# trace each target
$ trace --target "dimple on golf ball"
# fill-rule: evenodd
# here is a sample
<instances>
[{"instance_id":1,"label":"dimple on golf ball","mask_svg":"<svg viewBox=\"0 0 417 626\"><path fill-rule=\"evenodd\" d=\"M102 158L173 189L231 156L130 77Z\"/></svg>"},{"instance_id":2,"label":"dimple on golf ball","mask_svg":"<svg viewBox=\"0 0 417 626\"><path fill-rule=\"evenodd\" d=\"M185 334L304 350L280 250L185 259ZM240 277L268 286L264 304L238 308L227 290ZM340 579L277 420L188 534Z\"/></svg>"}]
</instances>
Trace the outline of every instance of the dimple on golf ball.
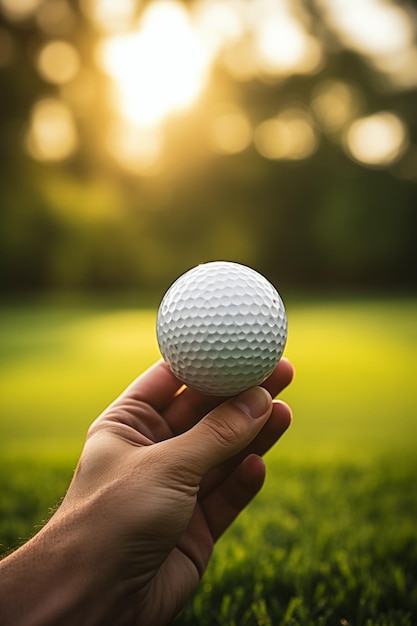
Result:
<instances>
[{"instance_id":1,"label":"dimple on golf ball","mask_svg":"<svg viewBox=\"0 0 417 626\"><path fill-rule=\"evenodd\" d=\"M188 386L206 394L222 396L232 396L261 383L271 374L283 353L287 337L287 320L283 302L275 287L263 276L249 267L232 262L216 261L196 266L178 278L165 293L159 308L157 318L157 339L162 356L176 377Z\"/></svg>"}]
</instances>

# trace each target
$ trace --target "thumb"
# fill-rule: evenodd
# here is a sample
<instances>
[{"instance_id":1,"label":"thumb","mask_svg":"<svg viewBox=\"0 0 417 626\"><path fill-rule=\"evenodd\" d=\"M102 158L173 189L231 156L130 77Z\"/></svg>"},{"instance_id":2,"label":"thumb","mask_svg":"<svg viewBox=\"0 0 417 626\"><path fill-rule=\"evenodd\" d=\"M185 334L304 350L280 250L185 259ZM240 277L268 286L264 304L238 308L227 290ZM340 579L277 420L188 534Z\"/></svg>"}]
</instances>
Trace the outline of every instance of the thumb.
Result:
<instances>
[{"instance_id":1,"label":"thumb","mask_svg":"<svg viewBox=\"0 0 417 626\"><path fill-rule=\"evenodd\" d=\"M261 387L255 387L244 392L238 396L221 404L209 413L190 430L175 438L175 443L178 447L176 452L180 454L185 467L194 474L200 480L208 470L243 450L257 435L268 419L272 411L272 399L268 391Z\"/></svg>"}]
</instances>

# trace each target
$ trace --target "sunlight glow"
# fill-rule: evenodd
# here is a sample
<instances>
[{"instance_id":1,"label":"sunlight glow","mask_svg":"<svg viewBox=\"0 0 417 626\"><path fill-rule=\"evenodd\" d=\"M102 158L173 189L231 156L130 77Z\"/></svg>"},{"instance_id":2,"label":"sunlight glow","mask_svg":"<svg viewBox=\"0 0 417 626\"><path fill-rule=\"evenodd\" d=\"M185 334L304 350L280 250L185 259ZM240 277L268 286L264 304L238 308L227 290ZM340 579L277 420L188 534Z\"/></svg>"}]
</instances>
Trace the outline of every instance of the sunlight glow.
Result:
<instances>
[{"instance_id":1,"label":"sunlight glow","mask_svg":"<svg viewBox=\"0 0 417 626\"><path fill-rule=\"evenodd\" d=\"M316 39L307 32L305 22L292 14L291 6L265 0L254 0L250 4L244 0L198 0L189 7L176 0L156 0L146 6L136 29L104 38L97 48L97 62L112 79L112 94L114 106L125 120L138 127L159 127L170 115L186 110L195 103L207 84L212 65L216 59L221 59L227 69L238 81L260 77L266 80L295 73L312 73L322 66L322 50ZM110 21L105 9L106 0L93 4L93 0L83 0L82 7L95 7L104 22ZM220 131L219 136L227 137L226 133Z\"/></svg>"},{"instance_id":2,"label":"sunlight glow","mask_svg":"<svg viewBox=\"0 0 417 626\"><path fill-rule=\"evenodd\" d=\"M298 160L307 158L315 152L318 146L318 139L311 118L307 112L302 109L296 108L290 108L285 110L276 117L267 120L261 123L257 128L255 132L255 145L259 153L266 158L271 159L277 159Z\"/></svg>"},{"instance_id":3,"label":"sunlight glow","mask_svg":"<svg viewBox=\"0 0 417 626\"><path fill-rule=\"evenodd\" d=\"M188 12L180 3L173 0L159 0L148 6L143 16L139 31L133 34L113 37L105 40L98 50L98 58L102 66L114 80L120 107L126 119L139 126L151 126L160 124L170 113L183 110L192 104L200 94L207 80L210 58L192 28Z\"/></svg>"},{"instance_id":4,"label":"sunlight glow","mask_svg":"<svg viewBox=\"0 0 417 626\"><path fill-rule=\"evenodd\" d=\"M346 138L346 148L354 159L366 165L383 167L388 166L395 162L404 152L408 144L408 137L406 127L400 118L389 112L381 112L371 116L362 118L355 121L349 129Z\"/></svg>"},{"instance_id":5,"label":"sunlight glow","mask_svg":"<svg viewBox=\"0 0 417 626\"><path fill-rule=\"evenodd\" d=\"M156 0L140 3L134 0L78 0L80 8L100 32L95 56L98 66L108 75L108 81L103 81L114 116L105 139L105 149L120 166L130 172L154 173L160 167L170 143L164 141L164 124L173 115L183 113L196 104L208 85L213 68L225 70L236 80L257 81L275 85L294 75L316 73L323 67L326 38L311 29L315 22L302 3L291 0L194 0L193 4L174 0ZM341 142L349 155L364 164L379 167L396 161L408 144L407 131L403 122L390 112L359 119L364 105L362 93L357 85L334 79L321 80L312 90L310 110L298 104L261 123L254 129L246 113L233 103L234 93L220 71L215 73L209 101L232 103L214 112L203 134L212 150L219 154L239 154L253 142L259 153L267 159L306 159L318 149L320 130ZM417 85L416 16L393 0L316 0L317 9L339 43L359 54L398 88L409 88ZM0 0L0 6L9 10L18 5L25 15L34 15L44 32L57 38L44 44L36 60L38 72L44 80L60 87L61 96L68 99L77 116L96 88L88 75L82 76L77 50L54 33L71 23L72 8L68 0ZM78 140L70 112L50 115L47 123L34 108L28 139L29 150L34 154L71 153ZM53 148L48 129L60 119L62 137L66 134L62 129L67 124L68 149L64 139L55 140L61 148ZM8 52L7 35L3 49Z\"/></svg>"},{"instance_id":6,"label":"sunlight glow","mask_svg":"<svg viewBox=\"0 0 417 626\"><path fill-rule=\"evenodd\" d=\"M110 129L106 138L106 147L113 159L126 171L133 174L150 175L157 173L162 150L162 141L161 134L155 129L133 129L130 125L122 123L115 123Z\"/></svg>"},{"instance_id":7,"label":"sunlight glow","mask_svg":"<svg viewBox=\"0 0 417 626\"><path fill-rule=\"evenodd\" d=\"M36 103L32 110L29 129L26 138L26 146L31 156L38 160L52 161L65 159L71 155L77 147L78 143L78 138L74 122L70 111L64 103L55 99L45 99Z\"/></svg>"}]
</instances>

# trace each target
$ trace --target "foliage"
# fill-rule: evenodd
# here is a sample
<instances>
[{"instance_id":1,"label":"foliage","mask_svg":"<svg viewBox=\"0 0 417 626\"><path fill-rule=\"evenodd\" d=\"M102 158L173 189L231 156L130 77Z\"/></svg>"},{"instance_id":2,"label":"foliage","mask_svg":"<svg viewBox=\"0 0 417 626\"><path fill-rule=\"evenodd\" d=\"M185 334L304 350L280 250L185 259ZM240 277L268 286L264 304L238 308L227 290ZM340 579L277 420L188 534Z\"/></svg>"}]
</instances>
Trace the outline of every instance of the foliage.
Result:
<instances>
[{"instance_id":1,"label":"foliage","mask_svg":"<svg viewBox=\"0 0 417 626\"><path fill-rule=\"evenodd\" d=\"M417 504L413 491L413 476L417 464L410 458L405 462L386 458L364 466L354 461L346 463L336 460L320 465L309 461L295 465L288 461L280 462L278 451L269 461L269 479L264 493L241 518L238 524L222 541L204 580L202 587L175 623L179 625L205 625L214 624L243 626L253 624L277 625L348 624L412 624L417 612L417 589L415 585L415 570L417 559L414 522Z\"/></svg>"}]
</instances>

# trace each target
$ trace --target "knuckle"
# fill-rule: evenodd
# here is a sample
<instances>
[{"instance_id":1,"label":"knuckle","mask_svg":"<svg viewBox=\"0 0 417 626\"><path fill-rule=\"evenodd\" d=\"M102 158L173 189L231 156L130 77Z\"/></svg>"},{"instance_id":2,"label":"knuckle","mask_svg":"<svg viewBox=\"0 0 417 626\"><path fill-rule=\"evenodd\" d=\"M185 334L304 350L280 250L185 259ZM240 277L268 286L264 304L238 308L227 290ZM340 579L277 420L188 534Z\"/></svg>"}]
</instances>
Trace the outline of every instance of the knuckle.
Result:
<instances>
[{"instance_id":1,"label":"knuckle","mask_svg":"<svg viewBox=\"0 0 417 626\"><path fill-rule=\"evenodd\" d=\"M210 416L210 420L207 420L206 425L210 429L212 437L217 441L223 445L230 446L234 446L240 443L242 438L242 430L240 425L232 417L224 415L222 412L218 411L217 413Z\"/></svg>"}]
</instances>

